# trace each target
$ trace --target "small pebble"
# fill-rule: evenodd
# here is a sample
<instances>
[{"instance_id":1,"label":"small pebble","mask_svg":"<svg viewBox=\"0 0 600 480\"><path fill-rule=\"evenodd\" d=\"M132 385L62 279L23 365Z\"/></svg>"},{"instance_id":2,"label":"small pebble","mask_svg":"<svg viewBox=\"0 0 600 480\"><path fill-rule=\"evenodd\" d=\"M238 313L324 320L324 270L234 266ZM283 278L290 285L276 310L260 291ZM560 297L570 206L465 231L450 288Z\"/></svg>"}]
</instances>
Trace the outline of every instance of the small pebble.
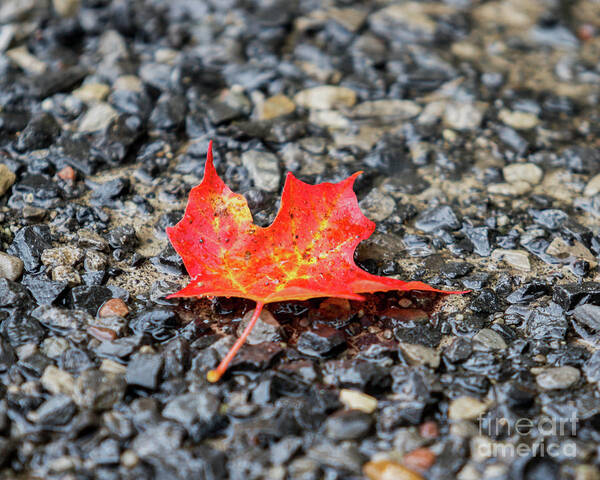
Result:
<instances>
[{"instance_id":1,"label":"small pebble","mask_svg":"<svg viewBox=\"0 0 600 480\"><path fill-rule=\"evenodd\" d=\"M524 112L518 111L511 111L506 109L502 109L499 113L499 119L505 124L509 126L518 130L527 130L535 127L539 124L539 120L537 116L531 113Z\"/></svg>"},{"instance_id":2,"label":"small pebble","mask_svg":"<svg viewBox=\"0 0 600 480\"><path fill-rule=\"evenodd\" d=\"M370 480L423 480L423 477L419 474L405 467L398 463L388 460L373 460L366 463L363 467L363 474Z\"/></svg>"},{"instance_id":3,"label":"small pebble","mask_svg":"<svg viewBox=\"0 0 600 480\"><path fill-rule=\"evenodd\" d=\"M426 365L436 369L440 363L440 356L438 352L432 348L426 347L422 345L402 343L399 347L410 363L416 365Z\"/></svg>"},{"instance_id":4,"label":"small pebble","mask_svg":"<svg viewBox=\"0 0 600 480\"><path fill-rule=\"evenodd\" d=\"M72 395L74 390L74 380L71 374L51 365L45 369L40 381L44 388L51 393L55 395L61 394Z\"/></svg>"},{"instance_id":5,"label":"small pebble","mask_svg":"<svg viewBox=\"0 0 600 480\"><path fill-rule=\"evenodd\" d=\"M14 281L18 280L21 276L23 271L24 265L23 261L17 257L7 254L3 252L0 252L0 278L4 278L9 280Z\"/></svg>"},{"instance_id":6,"label":"small pebble","mask_svg":"<svg viewBox=\"0 0 600 480\"><path fill-rule=\"evenodd\" d=\"M498 262L502 261L515 268L526 272L531 270L531 265L529 260L529 256L527 252L523 250L501 249L496 249L492 251L491 256L492 260Z\"/></svg>"},{"instance_id":7,"label":"small pebble","mask_svg":"<svg viewBox=\"0 0 600 480\"><path fill-rule=\"evenodd\" d=\"M129 309L126 304L122 299L118 298L112 298L103 304L98 311L98 316L102 318L116 316L121 317L125 317L129 314Z\"/></svg>"},{"instance_id":8,"label":"small pebble","mask_svg":"<svg viewBox=\"0 0 600 480\"><path fill-rule=\"evenodd\" d=\"M98 103L91 107L84 115L80 122L78 130L81 132L95 132L105 130L112 120L117 117L117 113L108 103Z\"/></svg>"},{"instance_id":9,"label":"small pebble","mask_svg":"<svg viewBox=\"0 0 600 480\"><path fill-rule=\"evenodd\" d=\"M367 394L360 391L348 389L341 389L340 392L339 398L341 402L346 408L351 409L359 410L366 413L373 413L377 408L377 399Z\"/></svg>"},{"instance_id":10,"label":"small pebble","mask_svg":"<svg viewBox=\"0 0 600 480\"><path fill-rule=\"evenodd\" d=\"M296 107L293 101L286 96L280 94L269 98L258 104L256 116L260 120L270 120L290 114L294 112Z\"/></svg>"},{"instance_id":11,"label":"small pebble","mask_svg":"<svg viewBox=\"0 0 600 480\"><path fill-rule=\"evenodd\" d=\"M418 448L408 453L403 456L403 462L405 466L414 471L423 472L427 471L435 463L436 455L428 448L424 447L422 448Z\"/></svg>"},{"instance_id":12,"label":"small pebble","mask_svg":"<svg viewBox=\"0 0 600 480\"><path fill-rule=\"evenodd\" d=\"M321 86L303 90L297 93L294 99L295 103L305 108L319 110L332 110L344 107L352 107L356 102L356 93L352 90L346 87L328 86Z\"/></svg>"},{"instance_id":13,"label":"small pebble","mask_svg":"<svg viewBox=\"0 0 600 480\"><path fill-rule=\"evenodd\" d=\"M452 400L449 406L448 415L451 420L471 420L475 419L487 411L488 405L484 402L472 397L467 396L463 396Z\"/></svg>"},{"instance_id":14,"label":"small pebble","mask_svg":"<svg viewBox=\"0 0 600 480\"><path fill-rule=\"evenodd\" d=\"M57 176L63 180L70 182L74 182L76 178L76 174L75 170L71 167L70 166L66 166L57 172Z\"/></svg>"},{"instance_id":15,"label":"small pebble","mask_svg":"<svg viewBox=\"0 0 600 480\"><path fill-rule=\"evenodd\" d=\"M514 185L521 181L525 181L531 185L538 185L542 179L544 174L542 169L537 165L530 163L514 163L503 168L503 175L505 180L509 183Z\"/></svg>"}]
</instances>

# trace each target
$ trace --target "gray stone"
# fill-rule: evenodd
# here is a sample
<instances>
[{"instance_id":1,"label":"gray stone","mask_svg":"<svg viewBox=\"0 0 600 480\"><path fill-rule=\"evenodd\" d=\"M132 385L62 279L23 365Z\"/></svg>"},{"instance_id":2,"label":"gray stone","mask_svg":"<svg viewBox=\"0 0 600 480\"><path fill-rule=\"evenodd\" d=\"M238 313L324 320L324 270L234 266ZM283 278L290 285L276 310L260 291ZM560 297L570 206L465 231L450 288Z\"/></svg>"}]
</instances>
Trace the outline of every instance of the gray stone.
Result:
<instances>
[{"instance_id":1,"label":"gray stone","mask_svg":"<svg viewBox=\"0 0 600 480\"><path fill-rule=\"evenodd\" d=\"M443 121L446 126L458 130L474 130L478 128L482 122L483 116L480 110L476 106L471 103L457 102L451 102L447 104L444 114Z\"/></svg>"},{"instance_id":2,"label":"gray stone","mask_svg":"<svg viewBox=\"0 0 600 480\"><path fill-rule=\"evenodd\" d=\"M266 342L273 342L281 340L283 331L281 326L269 311L263 309L255 325L246 341L249 344L254 345ZM242 319L237 329L238 336L240 336L249 323L254 312L254 309L247 312Z\"/></svg>"},{"instance_id":3,"label":"gray stone","mask_svg":"<svg viewBox=\"0 0 600 480\"><path fill-rule=\"evenodd\" d=\"M63 332L81 330L93 322L93 317L89 314L81 310L74 310L64 309L48 305L43 305L32 311L32 316L38 320L46 327L55 330Z\"/></svg>"},{"instance_id":4,"label":"gray stone","mask_svg":"<svg viewBox=\"0 0 600 480\"><path fill-rule=\"evenodd\" d=\"M486 328L479 331L473 338L474 341L477 342L489 350L501 350L506 349L507 345L502 336L493 330Z\"/></svg>"},{"instance_id":5,"label":"gray stone","mask_svg":"<svg viewBox=\"0 0 600 480\"><path fill-rule=\"evenodd\" d=\"M435 369L440 365L440 354L435 349L417 344L400 343L399 347L402 352L410 363L414 365L426 365Z\"/></svg>"},{"instance_id":6,"label":"gray stone","mask_svg":"<svg viewBox=\"0 0 600 480\"><path fill-rule=\"evenodd\" d=\"M126 385L124 378L119 375L104 372L97 370L85 370L77 379L74 386L73 399L80 407L95 410L102 410L109 409L123 398Z\"/></svg>"},{"instance_id":7,"label":"gray stone","mask_svg":"<svg viewBox=\"0 0 600 480\"><path fill-rule=\"evenodd\" d=\"M451 207L447 205L440 205L442 206L433 207L426 210L419 214L415 221L415 228L428 233L443 229L447 229L454 230L460 228L460 223Z\"/></svg>"},{"instance_id":8,"label":"gray stone","mask_svg":"<svg viewBox=\"0 0 600 480\"><path fill-rule=\"evenodd\" d=\"M27 416L30 421L45 425L56 426L65 425L72 418L76 411L76 407L71 398L66 395L56 395L51 397L46 401L34 412L30 412Z\"/></svg>"},{"instance_id":9,"label":"gray stone","mask_svg":"<svg viewBox=\"0 0 600 480\"><path fill-rule=\"evenodd\" d=\"M220 405L219 399L213 394L206 392L194 392L177 396L168 402L162 413L163 417L177 422L183 425L186 429L190 430L196 425L202 423L206 425L212 424L218 416Z\"/></svg>"},{"instance_id":10,"label":"gray stone","mask_svg":"<svg viewBox=\"0 0 600 480\"><path fill-rule=\"evenodd\" d=\"M576 368L569 366L563 366L561 367L549 368L540 373L536 378L536 381L539 387L545 390L564 389L571 387L574 384L580 379L580 371Z\"/></svg>"},{"instance_id":11,"label":"gray stone","mask_svg":"<svg viewBox=\"0 0 600 480\"><path fill-rule=\"evenodd\" d=\"M341 410L328 417L325 423L325 432L328 437L337 440L351 440L360 439L367 435L371 427L373 421L371 415L358 410Z\"/></svg>"},{"instance_id":12,"label":"gray stone","mask_svg":"<svg viewBox=\"0 0 600 480\"><path fill-rule=\"evenodd\" d=\"M384 195L380 190L375 188L370 191L369 193L359 204L361 209L368 218L376 222L381 222L390 216L393 212L396 206L394 199L388 195Z\"/></svg>"},{"instance_id":13,"label":"gray stone","mask_svg":"<svg viewBox=\"0 0 600 480\"><path fill-rule=\"evenodd\" d=\"M151 390L155 390L158 386L163 364L163 358L157 354L136 354L130 361L127 367L126 380L129 385L133 385L145 388Z\"/></svg>"},{"instance_id":14,"label":"gray stone","mask_svg":"<svg viewBox=\"0 0 600 480\"><path fill-rule=\"evenodd\" d=\"M574 309L572 313L574 317L578 322L583 324L590 328L591 330L596 331L600 331L600 306L595 305L591 304L584 304L578 306Z\"/></svg>"},{"instance_id":15,"label":"gray stone","mask_svg":"<svg viewBox=\"0 0 600 480\"><path fill-rule=\"evenodd\" d=\"M274 192L278 190L281 179L281 174L277 156L271 153L253 150L242 153L242 162L244 167L248 170L250 177L253 181L256 188L270 192Z\"/></svg>"}]
</instances>

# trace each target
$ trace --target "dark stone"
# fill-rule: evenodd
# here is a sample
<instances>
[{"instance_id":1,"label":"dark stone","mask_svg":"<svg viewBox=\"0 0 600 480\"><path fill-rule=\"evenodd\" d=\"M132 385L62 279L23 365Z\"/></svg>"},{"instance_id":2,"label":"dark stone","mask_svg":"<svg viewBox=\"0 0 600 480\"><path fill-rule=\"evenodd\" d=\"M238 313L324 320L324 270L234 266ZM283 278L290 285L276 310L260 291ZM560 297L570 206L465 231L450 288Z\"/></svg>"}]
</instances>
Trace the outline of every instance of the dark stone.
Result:
<instances>
[{"instance_id":1,"label":"dark stone","mask_svg":"<svg viewBox=\"0 0 600 480\"><path fill-rule=\"evenodd\" d=\"M297 345L297 349L303 354L316 357L325 357L330 356L344 349L346 345L344 335L338 330L328 327L321 327L319 330L303 332L298 339Z\"/></svg>"},{"instance_id":2,"label":"dark stone","mask_svg":"<svg viewBox=\"0 0 600 480\"><path fill-rule=\"evenodd\" d=\"M133 250L137 244L138 240L135 231L132 226L128 225L122 225L110 230L107 240L108 240L110 246L115 249L121 249L128 252Z\"/></svg>"},{"instance_id":3,"label":"dark stone","mask_svg":"<svg viewBox=\"0 0 600 480\"><path fill-rule=\"evenodd\" d=\"M203 391L189 393L175 397L168 402L162 412L163 417L181 424L196 441L202 438L208 433L218 426L222 419L219 410L221 403L219 399L211 393Z\"/></svg>"},{"instance_id":4,"label":"dark stone","mask_svg":"<svg viewBox=\"0 0 600 480\"><path fill-rule=\"evenodd\" d=\"M542 340L564 339L568 328L568 323L566 318L559 312L553 312L547 309L540 309L532 312L527 320L526 326L528 336L533 339Z\"/></svg>"},{"instance_id":5,"label":"dark stone","mask_svg":"<svg viewBox=\"0 0 600 480\"><path fill-rule=\"evenodd\" d=\"M499 310L501 306L501 303L494 291L488 288L485 288L473 299L470 305L471 310L475 312L482 313L493 313Z\"/></svg>"},{"instance_id":6,"label":"dark stone","mask_svg":"<svg viewBox=\"0 0 600 480\"><path fill-rule=\"evenodd\" d=\"M13 208L22 208L27 205L30 205L43 208L47 208L56 207L61 200L62 191L58 184L46 175L37 173L35 174L27 174L21 180L13 186L12 194L9 200L9 205ZM25 202L24 197L30 198Z\"/></svg>"},{"instance_id":7,"label":"dark stone","mask_svg":"<svg viewBox=\"0 0 600 480\"><path fill-rule=\"evenodd\" d=\"M232 368L248 370L265 370L270 366L275 358L283 352L283 349L279 343L271 342L267 342L255 345L245 345L245 348L238 353L231 364Z\"/></svg>"},{"instance_id":8,"label":"dark stone","mask_svg":"<svg viewBox=\"0 0 600 480\"><path fill-rule=\"evenodd\" d=\"M407 325L403 324L405 322L398 322L398 325L393 329L395 338L400 342L412 344L418 344L433 348L434 348L440 343L442 336L440 330L427 324L421 323L411 323Z\"/></svg>"},{"instance_id":9,"label":"dark stone","mask_svg":"<svg viewBox=\"0 0 600 480\"><path fill-rule=\"evenodd\" d=\"M32 299L27 288L19 283L8 280L4 278L0 278L0 307L13 307L22 308L30 304Z\"/></svg>"},{"instance_id":10,"label":"dark stone","mask_svg":"<svg viewBox=\"0 0 600 480\"><path fill-rule=\"evenodd\" d=\"M69 135L63 134L51 149L52 156L56 159L57 168L61 168L68 165L86 175L91 175L103 164L102 160L97 153L92 147L87 137L82 134Z\"/></svg>"},{"instance_id":11,"label":"dark stone","mask_svg":"<svg viewBox=\"0 0 600 480\"><path fill-rule=\"evenodd\" d=\"M596 350L585 363L583 367L583 371L586 377L589 382L596 383L600 382L600 350Z\"/></svg>"},{"instance_id":12,"label":"dark stone","mask_svg":"<svg viewBox=\"0 0 600 480\"><path fill-rule=\"evenodd\" d=\"M33 272L37 270L41 264L40 259L42 252L46 249L51 248L51 239L49 227L45 225L34 225L24 227L19 230L7 252L20 258L24 263L24 267L27 272Z\"/></svg>"},{"instance_id":13,"label":"dark stone","mask_svg":"<svg viewBox=\"0 0 600 480\"><path fill-rule=\"evenodd\" d=\"M88 73L87 69L80 66L73 66L62 69L54 70L38 75L33 78L31 83L32 87L32 93L41 99L46 98L56 93L60 92L67 91L83 80Z\"/></svg>"},{"instance_id":14,"label":"dark stone","mask_svg":"<svg viewBox=\"0 0 600 480\"><path fill-rule=\"evenodd\" d=\"M355 360L330 360L325 364L324 369L326 375L331 377L331 383L339 387L350 388L357 388L363 391L377 391L389 387L390 383L390 379L389 370L369 361Z\"/></svg>"},{"instance_id":15,"label":"dark stone","mask_svg":"<svg viewBox=\"0 0 600 480\"><path fill-rule=\"evenodd\" d=\"M71 291L71 301L73 308L87 311L90 315L94 316L97 314L98 310L105 302L113 297L113 293L111 289L105 286L92 285L90 286L82 286L74 287Z\"/></svg>"},{"instance_id":16,"label":"dark stone","mask_svg":"<svg viewBox=\"0 0 600 480\"><path fill-rule=\"evenodd\" d=\"M130 182L128 178L119 177L104 183L91 185L93 192L90 201L92 205L101 206L109 206L113 204L113 201L120 198L128 192L130 187Z\"/></svg>"},{"instance_id":17,"label":"dark stone","mask_svg":"<svg viewBox=\"0 0 600 480\"><path fill-rule=\"evenodd\" d=\"M584 282L582 283L574 283L558 285L555 286L553 292L553 301L560 305L565 310L571 310L578 305L583 304L588 304L600 305L600 283L596 282Z\"/></svg>"},{"instance_id":18,"label":"dark stone","mask_svg":"<svg viewBox=\"0 0 600 480\"><path fill-rule=\"evenodd\" d=\"M174 330L177 326L177 314L173 311L169 309L163 309L160 308L156 309L143 311L130 320L129 326L134 332L139 334L146 333L152 335L155 339L160 341L168 339L175 333Z\"/></svg>"},{"instance_id":19,"label":"dark stone","mask_svg":"<svg viewBox=\"0 0 600 480\"><path fill-rule=\"evenodd\" d=\"M121 164L131 150L133 145L137 142L142 133L142 124L140 118L133 116L122 115L113 120L107 128L104 134L93 144L97 158L109 165L114 166Z\"/></svg>"},{"instance_id":20,"label":"dark stone","mask_svg":"<svg viewBox=\"0 0 600 480\"><path fill-rule=\"evenodd\" d=\"M592 174L600 170L600 151L596 148L585 146L573 146L564 150L562 154L562 159L567 169L568 169L574 173Z\"/></svg>"},{"instance_id":21,"label":"dark stone","mask_svg":"<svg viewBox=\"0 0 600 480\"><path fill-rule=\"evenodd\" d=\"M537 281L533 281L521 287L510 294L506 299L509 303L513 304L528 303L542 296L547 295L550 291L550 287L545 283Z\"/></svg>"},{"instance_id":22,"label":"dark stone","mask_svg":"<svg viewBox=\"0 0 600 480\"><path fill-rule=\"evenodd\" d=\"M184 272L184 266L183 261L170 244L162 250L160 254L154 257L150 258L150 262L156 267L159 272L172 275L182 275Z\"/></svg>"},{"instance_id":23,"label":"dark stone","mask_svg":"<svg viewBox=\"0 0 600 480\"><path fill-rule=\"evenodd\" d=\"M76 412L76 407L71 398L65 395L57 395L51 397L46 401L34 412L29 417L35 422L47 426L60 426L68 423Z\"/></svg>"},{"instance_id":24,"label":"dark stone","mask_svg":"<svg viewBox=\"0 0 600 480\"><path fill-rule=\"evenodd\" d=\"M147 119L151 112L152 101L145 91L139 92L124 90L118 90L111 93L109 97L110 102L117 110L127 114L137 116L143 119Z\"/></svg>"},{"instance_id":25,"label":"dark stone","mask_svg":"<svg viewBox=\"0 0 600 480\"><path fill-rule=\"evenodd\" d=\"M32 316L38 320L45 326L50 329L63 333L63 334L83 329L93 321L92 316L85 312L78 310L69 310L47 305L43 305L32 311Z\"/></svg>"},{"instance_id":26,"label":"dark stone","mask_svg":"<svg viewBox=\"0 0 600 480\"><path fill-rule=\"evenodd\" d=\"M22 317L17 315L14 315L3 321L0 328L3 334L8 340L13 347L17 347L29 343L39 344L45 335L45 331L41 324L34 318L29 316Z\"/></svg>"},{"instance_id":27,"label":"dark stone","mask_svg":"<svg viewBox=\"0 0 600 480\"><path fill-rule=\"evenodd\" d=\"M466 289L476 290L474 291L480 290L487 285L490 277L489 273L481 272L477 272L473 274L463 278L460 281Z\"/></svg>"},{"instance_id":28,"label":"dark stone","mask_svg":"<svg viewBox=\"0 0 600 480\"><path fill-rule=\"evenodd\" d=\"M52 364L51 360L39 352L35 352L19 360L18 365L20 373L28 379L39 379L42 375L47 367Z\"/></svg>"},{"instance_id":29,"label":"dark stone","mask_svg":"<svg viewBox=\"0 0 600 480\"><path fill-rule=\"evenodd\" d=\"M450 279L454 279L462 277L468 274L472 271L474 267L470 263L464 262L451 262L444 264L441 268L441 272L443 276Z\"/></svg>"},{"instance_id":30,"label":"dark stone","mask_svg":"<svg viewBox=\"0 0 600 480\"><path fill-rule=\"evenodd\" d=\"M243 115L239 111L234 109L225 103L213 100L207 103L206 108L207 113L210 120L214 125L219 125L239 118Z\"/></svg>"},{"instance_id":31,"label":"dark stone","mask_svg":"<svg viewBox=\"0 0 600 480\"><path fill-rule=\"evenodd\" d=\"M58 301L62 296L67 288L68 284L64 282L48 280L42 276L28 276L23 279L22 283L26 286L31 294L39 305L51 305Z\"/></svg>"},{"instance_id":32,"label":"dark stone","mask_svg":"<svg viewBox=\"0 0 600 480\"><path fill-rule=\"evenodd\" d=\"M12 365L14 365L17 360L15 351L11 344L4 339L4 337L0 336L0 372L5 372L9 370Z\"/></svg>"},{"instance_id":33,"label":"dark stone","mask_svg":"<svg viewBox=\"0 0 600 480\"><path fill-rule=\"evenodd\" d=\"M421 424L422 420L427 404L422 401L398 401L391 405L384 406L381 410L378 421L384 431L390 431L396 428L401 427Z\"/></svg>"},{"instance_id":34,"label":"dark stone","mask_svg":"<svg viewBox=\"0 0 600 480\"><path fill-rule=\"evenodd\" d=\"M17 150L22 151L35 150L45 148L52 144L56 137L60 134L61 128L52 115L48 113L42 113L33 117L26 127L20 135L16 146Z\"/></svg>"},{"instance_id":35,"label":"dark stone","mask_svg":"<svg viewBox=\"0 0 600 480\"><path fill-rule=\"evenodd\" d=\"M149 119L149 123L152 128L165 131L174 130L181 126L184 121L187 107L185 99L181 96L168 94L164 93L159 99Z\"/></svg>"},{"instance_id":36,"label":"dark stone","mask_svg":"<svg viewBox=\"0 0 600 480\"><path fill-rule=\"evenodd\" d=\"M190 347L188 342L185 338L178 336L167 343L163 352L164 363L163 372L163 378L182 377L189 367L190 361ZM196 322L191 322L189 323L193 324Z\"/></svg>"},{"instance_id":37,"label":"dark stone","mask_svg":"<svg viewBox=\"0 0 600 480\"><path fill-rule=\"evenodd\" d=\"M456 363L461 362L469 358L469 357L473 351L472 345L470 341L462 337L457 337L450 345L444 352L444 356L452 363Z\"/></svg>"},{"instance_id":38,"label":"dark stone","mask_svg":"<svg viewBox=\"0 0 600 480\"><path fill-rule=\"evenodd\" d=\"M86 351L76 348L71 348L63 353L58 362L59 367L71 373L80 373L96 366Z\"/></svg>"},{"instance_id":39,"label":"dark stone","mask_svg":"<svg viewBox=\"0 0 600 480\"><path fill-rule=\"evenodd\" d=\"M80 407L99 411L112 408L118 402L123 398L126 386L125 381L120 375L108 374L98 370L88 369L81 373L75 383L75 388L74 397Z\"/></svg>"}]
</instances>

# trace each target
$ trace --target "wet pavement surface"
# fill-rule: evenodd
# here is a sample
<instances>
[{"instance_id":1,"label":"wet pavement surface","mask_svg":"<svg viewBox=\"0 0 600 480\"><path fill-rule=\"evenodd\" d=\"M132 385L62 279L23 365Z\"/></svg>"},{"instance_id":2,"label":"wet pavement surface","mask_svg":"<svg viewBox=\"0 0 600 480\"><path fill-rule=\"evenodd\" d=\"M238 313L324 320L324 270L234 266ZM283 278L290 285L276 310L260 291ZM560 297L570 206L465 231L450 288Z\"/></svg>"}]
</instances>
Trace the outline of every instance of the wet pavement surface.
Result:
<instances>
[{"instance_id":1,"label":"wet pavement surface","mask_svg":"<svg viewBox=\"0 0 600 480\"><path fill-rule=\"evenodd\" d=\"M598 99L600 92L600 4L592 1L566 2L522 0L421 2L403 1L2 0L0 4L0 479L374 479L599 479L600 371L600 157ZM241 299L165 300L189 280L164 231L181 218L188 193L201 179L209 140L214 140L216 170L233 190L245 194L257 224L267 225L274 219L286 171L309 183L336 182L361 169L355 189L364 213L378 225L374 235L358 247L355 260L366 271L473 293L462 296L374 294L364 302L327 299L272 304L221 383L208 384L204 376L227 353L254 305Z\"/></svg>"}]
</instances>

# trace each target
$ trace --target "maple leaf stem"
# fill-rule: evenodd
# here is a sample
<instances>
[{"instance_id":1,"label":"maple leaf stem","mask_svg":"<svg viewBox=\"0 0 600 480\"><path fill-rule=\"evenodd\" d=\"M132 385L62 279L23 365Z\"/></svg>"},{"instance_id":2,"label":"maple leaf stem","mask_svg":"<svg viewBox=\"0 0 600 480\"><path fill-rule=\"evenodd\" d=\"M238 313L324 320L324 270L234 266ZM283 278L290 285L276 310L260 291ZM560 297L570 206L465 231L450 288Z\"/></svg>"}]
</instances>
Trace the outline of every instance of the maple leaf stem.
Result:
<instances>
[{"instance_id":1,"label":"maple leaf stem","mask_svg":"<svg viewBox=\"0 0 600 480\"><path fill-rule=\"evenodd\" d=\"M265 304L262 302L257 302L254 312L248 324L241 335L222 360L216 369L210 370L207 374L207 380L212 383L219 381L238 351L243 345L250 334L260 315Z\"/></svg>"}]
</instances>

